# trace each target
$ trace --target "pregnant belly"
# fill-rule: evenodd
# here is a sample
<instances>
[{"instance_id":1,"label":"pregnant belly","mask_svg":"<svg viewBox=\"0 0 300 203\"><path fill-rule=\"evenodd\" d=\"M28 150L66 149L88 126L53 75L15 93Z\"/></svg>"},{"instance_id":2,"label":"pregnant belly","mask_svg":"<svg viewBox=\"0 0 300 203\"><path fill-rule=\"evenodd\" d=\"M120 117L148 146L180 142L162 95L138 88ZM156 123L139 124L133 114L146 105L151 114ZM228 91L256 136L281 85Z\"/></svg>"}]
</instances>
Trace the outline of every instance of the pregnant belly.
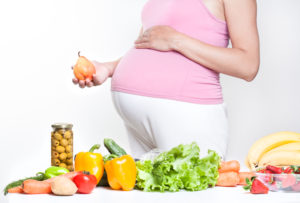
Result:
<instances>
[{"instance_id":1,"label":"pregnant belly","mask_svg":"<svg viewBox=\"0 0 300 203\"><path fill-rule=\"evenodd\" d=\"M198 64L192 61L180 54L172 51L168 52L164 52L148 49L140 49L132 48L123 56L116 69L112 78L112 90L119 90L138 92L142 94L150 94L159 96L180 97L201 97L201 91L205 89L206 93L208 89L215 88L219 83L219 79L217 73Z\"/></svg>"}]
</instances>

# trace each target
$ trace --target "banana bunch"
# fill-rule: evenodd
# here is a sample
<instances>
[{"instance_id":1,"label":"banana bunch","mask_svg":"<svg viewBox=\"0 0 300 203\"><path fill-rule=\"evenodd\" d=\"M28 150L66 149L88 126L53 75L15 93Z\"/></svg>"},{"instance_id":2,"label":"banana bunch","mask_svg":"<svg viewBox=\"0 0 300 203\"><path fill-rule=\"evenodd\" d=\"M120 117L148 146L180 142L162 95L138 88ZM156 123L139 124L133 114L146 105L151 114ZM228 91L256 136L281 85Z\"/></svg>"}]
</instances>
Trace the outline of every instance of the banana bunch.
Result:
<instances>
[{"instance_id":1,"label":"banana bunch","mask_svg":"<svg viewBox=\"0 0 300 203\"><path fill-rule=\"evenodd\" d=\"M256 168L263 167L267 165L281 166L296 165L300 165L300 133L285 131L279 132L268 135L258 140L253 144L248 153L245 163L248 168L252 170L256 170Z\"/></svg>"}]
</instances>

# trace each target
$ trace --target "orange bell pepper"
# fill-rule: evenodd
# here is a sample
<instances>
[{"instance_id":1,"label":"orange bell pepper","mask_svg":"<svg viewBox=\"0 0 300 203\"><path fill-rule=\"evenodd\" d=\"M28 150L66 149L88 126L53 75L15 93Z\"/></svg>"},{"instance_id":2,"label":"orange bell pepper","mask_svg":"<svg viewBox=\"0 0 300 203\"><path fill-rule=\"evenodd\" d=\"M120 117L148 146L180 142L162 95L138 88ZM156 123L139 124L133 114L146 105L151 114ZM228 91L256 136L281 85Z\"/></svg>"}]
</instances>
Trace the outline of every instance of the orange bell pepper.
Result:
<instances>
[{"instance_id":1,"label":"orange bell pepper","mask_svg":"<svg viewBox=\"0 0 300 203\"><path fill-rule=\"evenodd\" d=\"M96 176L97 181L97 185L98 184L102 177L104 172L104 163L102 155L99 153L94 153L93 151L100 148L100 146L101 145L97 144L93 146L92 147L89 151L90 152L78 152L80 153L76 154L75 161L75 171L87 171L91 174Z\"/></svg>"},{"instance_id":2,"label":"orange bell pepper","mask_svg":"<svg viewBox=\"0 0 300 203\"><path fill-rule=\"evenodd\" d=\"M108 183L112 189L117 190L121 189L125 191L129 191L133 189L136 181L136 174L137 172L135 162L133 158L129 155L122 155L124 156L107 161L106 162L104 166L107 174Z\"/></svg>"}]
</instances>

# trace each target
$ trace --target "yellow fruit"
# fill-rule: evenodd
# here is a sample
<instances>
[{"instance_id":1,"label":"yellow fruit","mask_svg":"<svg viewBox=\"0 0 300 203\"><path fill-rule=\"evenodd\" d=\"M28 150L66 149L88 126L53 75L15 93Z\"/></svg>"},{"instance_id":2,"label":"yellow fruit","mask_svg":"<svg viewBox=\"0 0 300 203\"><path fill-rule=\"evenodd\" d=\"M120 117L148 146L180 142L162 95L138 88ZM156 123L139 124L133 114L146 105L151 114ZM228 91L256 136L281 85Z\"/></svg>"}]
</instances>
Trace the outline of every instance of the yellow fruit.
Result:
<instances>
[{"instance_id":1,"label":"yellow fruit","mask_svg":"<svg viewBox=\"0 0 300 203\"><path fill-rule=\"evenodd\" d=\"M267 153L263 156L261 158L258 164L258 167L264 167L268 165L280 166L299 165L300 165L300 149L298 150L292 150L288 151L276 150L269 153Z\"/></svg>"},{"instance_id":2,"label":"yellow fruit","mask_svg":"<svg viewBox=\"0 0 300 203\"><path fill-rule=\"evenodd\" d=\"M295 142L299 142L300 140L300 133L291 132L287 131L281 131L283 132L274 133L261 138L254 143L250 149L246 160L246 164L250 169L255 170L262 156L269 151L273 149L282 145Z\"/></svg>"}]
</instances>

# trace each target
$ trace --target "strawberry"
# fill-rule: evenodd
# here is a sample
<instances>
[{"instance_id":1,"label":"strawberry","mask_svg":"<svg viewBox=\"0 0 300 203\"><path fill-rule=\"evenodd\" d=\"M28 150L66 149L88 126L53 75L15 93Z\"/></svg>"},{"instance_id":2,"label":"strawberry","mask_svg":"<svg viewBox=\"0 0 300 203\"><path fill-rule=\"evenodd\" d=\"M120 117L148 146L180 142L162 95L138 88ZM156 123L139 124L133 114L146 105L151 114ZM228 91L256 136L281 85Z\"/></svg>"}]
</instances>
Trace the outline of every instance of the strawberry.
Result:
<instances>
[{"instance_id":1,"label":"strawberry","mask_svg":"<svg viewBox=\"0 0 300 203\"><path fill-rule=\"evenodd\" d=\"M265 173L269 174L273 174L273 172L271 170L265 169Z\"/></svg>"},{"instance_id":2,"label":"strawberry","mask_svg":"<svg viewBox=\"0 0 300 203\"><path fill-rule=\"evenodd\" d=\"M256 172L260 173L265 173L266 171L266 169L261 169Z\"/></svg>"},{"instance_id":3,"label":"strawberry","mask_svg":"<svg viewBox=\"0 0 300 203\"><path fill-rule=\"evenodd\" d=\"M282 173L282 169L278 167L270 165L269 164L266 168L266 169L271 171L275 174L281 174Z\"/></svg>"},{"instance_id":4,"label":"strawberry","mask_svg":"<svg viewBox=\"0 0 300 203\"><path fill-rule=\"evenodd\" d=\"M296 184L291 186L291 188L295 191L300 191L300 181Z\"/></svg>"},{"instance_id":5,"label":"strawberry","mask_svg":"<svg viewBox=\"0 0 300 203\"><path fill-rule=\"evenodd\" d=\"M289 167L288 167L284 169L283 173L290 174L294 172L293 168Z\"/></svg>"},{"instance_id":6,"label":"strawberry","mask_svg":"<svg viewBox=\"0 0 300 203\"><path fill-rule=\"evenodd\" d=\"M273 181L269 188L269 189L273 191L277 191L278 190L277 181Z\"/></svg>"},{"instance_id":7,"label":"strawberry","mask_svg":"<svg viewBox=\"0 0 300 203\"><path fill-rule=\"evenodd\" d=\"M246 180L247 186L244 186L245 191L246 190L249 190L250 188L250 192L253 194L267 194L269 190L270 189L254 176L252 177L251 178L251 182L247 177Z\"/></svg>"},{"instance_id":8,"label":"strawberry","mask_svg":"<svg viewBox=\"0 0 300 203\"><path fill-rule=\"evenodd\" d=\"M282 178L281 181L282 188L286 188L296 184L296 177L292 174L288 174L284 177L286 178Z\"/></svg>"},{"instance_id":9,"label":"strawberry","mask_svg":"<svg viewBox=\"0 0 300 203\"><path fill-rule=\"evenodd\" d=\"M265 174L261 176L261 178L263 182L268 184L273 182L273 175L271 174Z\"/></svg>"},{"instance_id":10,"label":"strawberry","mask_svg":"<svg viewBox=\"0 0 300 203\"><path fill-rule=\"evenodd\" d=\"M290 168L292 168L294 173L299 174L300 174L300 166L291 165Z\"/></svg>"}]
</instances>

